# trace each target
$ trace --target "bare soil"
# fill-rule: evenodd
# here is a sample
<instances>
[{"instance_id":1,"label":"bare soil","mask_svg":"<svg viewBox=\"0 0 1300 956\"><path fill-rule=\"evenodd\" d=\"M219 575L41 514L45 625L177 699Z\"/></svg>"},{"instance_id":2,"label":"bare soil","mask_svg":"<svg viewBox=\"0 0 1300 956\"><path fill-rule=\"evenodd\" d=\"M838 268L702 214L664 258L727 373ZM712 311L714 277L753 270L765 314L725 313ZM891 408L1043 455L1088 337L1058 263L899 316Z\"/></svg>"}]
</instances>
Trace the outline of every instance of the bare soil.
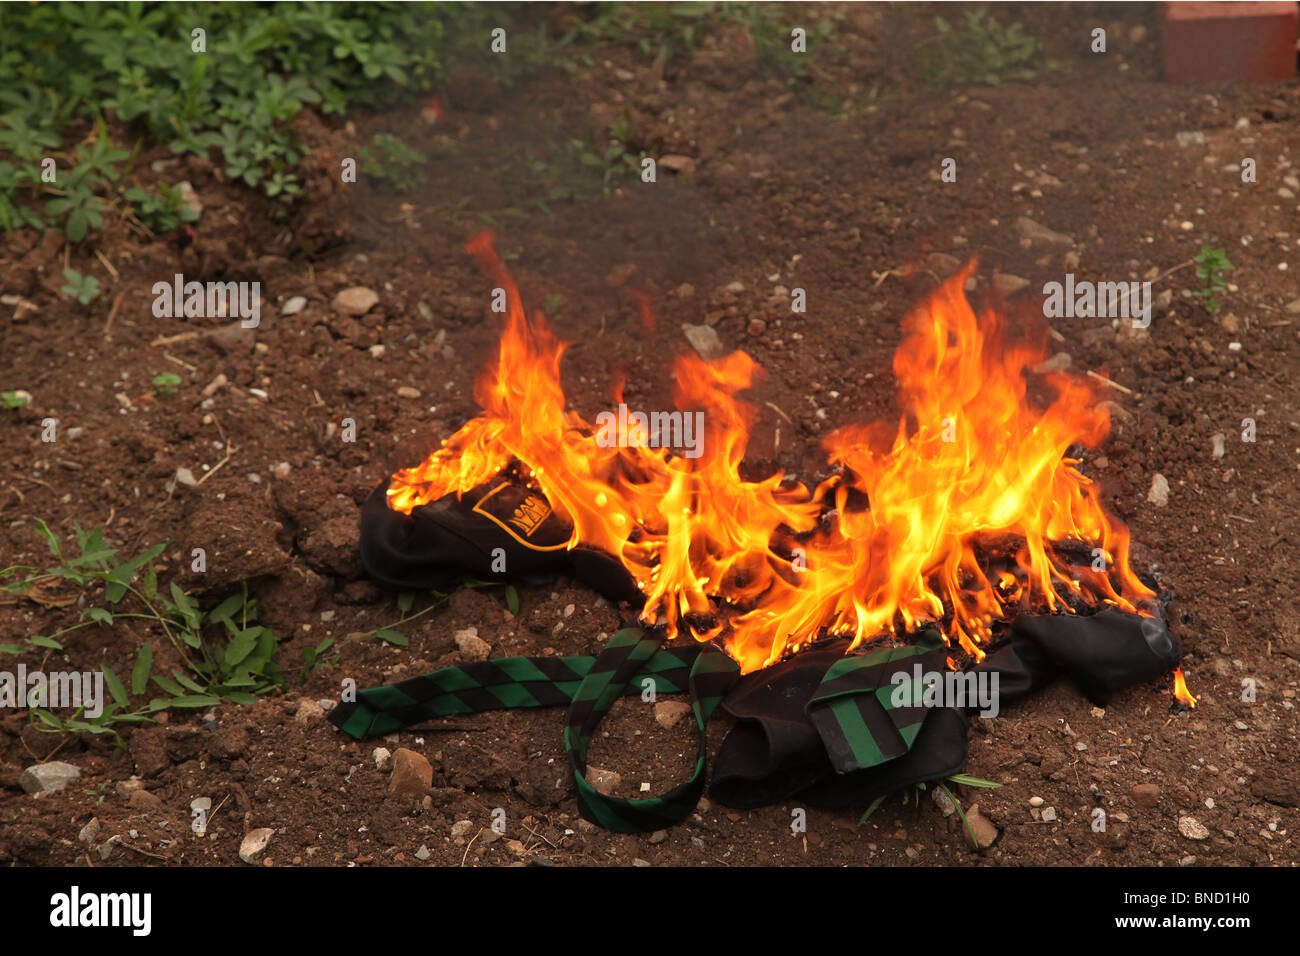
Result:
<instances>
[{"instance_id":1,"label":"bare soil","mask_svg":"<svg viewBox=\"0 0 1300 956\"><path fill-rule=\"evenodd\" d=\"M43 516L59 533L99 525L126 555L167 540L157 573L212 603L248 579L291 678L289 691L246 707L226 704L112 738L40 734L20 711L0 715L0 862L63 865L239 865L239 841L252 827L276 830L258 865L756 864L1293 865L1300 862L1297 735L1300 415L1297 199L1278 194L1300 161L1300 86L1198 89L1159 82L1156 16L1145 6L1032 6L1027 27L1063 65L1032 83L892 93L934 12L922 5L849 7L830 67L841 82L883 94L840 120L804 105L737 40L716 37L666 70L613 46L573 74L539 74L507 89L465 70L451 80L436 124L411 109L332 126L304 118L314 172L305 198L284 215L201 159L182 163L205 208L195 233L143 241L119 223L75 251L28 236L0 251L3 291L35 307L6 306L0 378L34 395L31 408L0 413L2 564L42 564L48 554L32 520ZM995 845L977 854L933 802L888 802L859 828L857 812L808 812L807 834L791 832L792 804L740 813L710 802L664 837L612 835L579 820L564 761L559 710L492 712L364 744L343 737L303 700L337 699L344 678L369 687L460 661L452 633L472 625L496 655L594 654L629 615L569 581L520 589L520 615L506 612L500 592L468 590L406 628L409 649L346 638L398 620L394 597L365 580L356 554L360 503L390 471L416 462L475 411L471 385L499 332L486 310L488 285L462 246L484 224L473 212L508 205L493 168L548 126L573 133L626 116L643 141L695 159L695 170L540 210L498 220L498 244L530 302L563 295L553 323L568 341L565 386L576 409L594 416L625 372L629 397L647 406L670 399L669 357L686 346L680 324L710 323L727 346L748 349L767 370L751 454L812 480L823 466L818 440L840 424L898 416L890 363L907 309L958 261L980 257L983 296L996 269L1030 280L1006 305L1012 316L1041 317L1041 285L1064 275L1115 282L1166 273L1208 245L1225 248L1236 267L1217 318L1182 293L1197 286L1189 267L1155 283L1173 297L1144 334L1100 320L1055 320L1051 348L1115 382L1112 436L1083 463L1175 593L1169 612L1198 708L1171 715L1169 680L1130 688L1102 712L1063 684L974 727L967 771L1003 786L961 793L1001 830ZM658 790L677 782L695 752L686 724L664 731L636 698L620 703L594 746L591 763ZM265 314L257 330L153 316L151 287L181 271L187 278L261 281ZM386 128L431 155L427 186L406 196L334 178L338 160ZM77 631L64 652L5 659L4 667L129 671L142 645L161 636L130 624ZM394 796L371 754L377 745L422 751L436 771L427 799ZM68 624L68 611L25 602L0 605L0 632L10 641ZM22 768L52 758L77 764L82 778L62 793L33 798L17 787ZM99 278L106 296L85 308L58 293L64 261ZM329 635L341 642L340 661L300 680L301 652ZM374 288L380 304L359 319L333 309L334 294L352 285ZM1015 226L1022 215L1071 238L1067 247L1024 244ZM213 799L207 837L190 833L190 801ZM1112 52L1092 57L1077 38L1108 25ZM153 396L149 381L162 370L182 375L177 395ZM808 290L808 314L794 317L779 286ZM179 466L211 480L166 491ZM1147 500L1154 474L1168 478L1168 505ZM942 157L958 158L957 183L938 180ZM188 571L191 547L207 549L207 573ZM1241 158L1258 159L1258 183L1241 183ZM42 444L40 421L58 419L59 440ZM1207 828L1204 840L1179 831L1186 816ZM496 807L507 812L504 838L488 829ZM301 294L306 309L281 317L280 304ZM357 422L356 443L339 440L342 419ZM77 833L95 817L100 831L89 846ZM636 304L644 292L655 319L647 328ZM1257 441L1241 441L1243 418L1257 422ZM1090 827L1094 807L1109 815L1105 833ZM133 775L156 800L129 796ZM1257 685L1255 702L1242 701L1243 678ZM728 727L721 718L710 729L714 749Z\"/></svg>"}]
</instances>

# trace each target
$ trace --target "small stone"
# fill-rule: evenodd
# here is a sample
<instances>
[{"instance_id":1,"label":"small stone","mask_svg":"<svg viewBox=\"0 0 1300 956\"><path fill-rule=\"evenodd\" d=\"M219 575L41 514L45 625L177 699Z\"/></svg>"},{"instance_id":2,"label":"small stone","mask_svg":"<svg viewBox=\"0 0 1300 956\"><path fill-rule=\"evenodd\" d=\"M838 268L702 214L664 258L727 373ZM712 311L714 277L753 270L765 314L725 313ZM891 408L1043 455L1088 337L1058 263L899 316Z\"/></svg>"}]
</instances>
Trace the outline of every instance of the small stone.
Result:
<instances>
[{"instance_id":1,"label":"small stone","mask_svg":"<svg viewBox=\"0 0 1300 956\"><path fill-rule=\"evenodd\" d=\"M1212 454L1214 458L1221 459L1225 456L1226 448L1225 449L1226 437L1223 433L1216 433L1212 438Z\"/></svg>"},{"instance_id":2,"label":"small stone","mask_svg":"<svg viewBox=\"0 0 1300 956\"><path fill-rule=\"evenodd\" d=\"M282 307L281 312L281 316L292 316L301 312L305 307L307 303L307 299L303 296L293 296L286 301Z\"/></svg>"},{"instance_id":3,"label":"small stone","mask_svg":"<svg viewBox=\"0 0 1300 956\"><path fill-rule=\"evenodd\" d=\"M929 269L941 277L946 277L959 270L961 266L961 261L955 257L947 254L935 252L928 255L926 261Z\"/></svg>"},{"instance_id":4,"label":"small stone","mask_svg":"<svg viewBox=\"0 0 1300 956\"><path fill-rule=\"evenodd\" d=\"M1155 807L1159 797L1159 787L1155 784L1146 783L1135 785L1130 791L1130 797L1135 805L1143 807Z\"/></svg>"},{"instance_id":5,"label":"small stone","mask_svg":"<svg viewBox=\"0 0 1300 956\"><path fill-rule=\"evenodd\" d=\"M1156 473L1153 477L1151 486L1148 495L1148 501L1159 507L1164 507L1168 504L1170 489L1168 481L1162 474Z\"/></svg>"},{"instance_id":6,"label":"small stone","mask_svg":"<svg viewBox=\"0 0 1300 956\"><path fill-rule=\"evenodd\" d=\"M206 813L211 811L212 807L212 799L209 797L195 797L190 804L190 808L192 813L196 811Z\"/></svg>"},{"instance_id":7,"label":"small stone","mask_svg":"<svg viewBox=\"0 0 1300 956\"><path fill-rule=\"evenodd\" d=\"M422 393L416 388L409 386L399 386L396 391L398 397L406 399L419 399Z\"/></svg>"},{"instance_id":8,"label":"small stone","mask_svg":"<svg viewBox=\"0 0 1300 956\"><path fill-rule=\"evenodd\" d=\"M1042 797L1036 796L1030 798L1029 803L1030 806L1036 808L1040 808L1044 805L1045 801Z\"/></svg>"},{"instance_id":9,"label":"small stone","mask_svg":"<svg viewBox=\"0 0 1300 956\"><path fill-rule=\"evenodd\" d=\"M1300 297L1285 305L1286 312L1290 314L1300 314Z\"/></svg>"},{"instance_id":10,"label":"small stone","mask_svg":"<svg viewBox=\"0 0 1300 956\"><path fill-rule=\"evenodd\" d=\"M204 207L197 193L192 185L189 181L181 181L176 186L176 190L183 204L192 210L196 216L201 216Z\"/></svg>"},{"instance_id":11,"label":"small stone","mask_svg":"<svg viewBox=\"0 0 1300 956\"><path fill-rule=\"evenodd\" d=\"M514 855L519 856L523 856L526 851L524 844L520 841L516 839L512 839L507 841L505 845L508 851Z\"/></svg>"},{"instance_id":12,"label":"small stone","mask_svg":"<svg viewBox=\"0 0 1300 956\"><path fill-rule=\"evenodd\" d=\"M658 165L671 171L684 175L688 175L694 172L697 166L697 162L694 158L678 154L665 154L659 158Z\"/></svg>"},{"instance_id":13,"label":"small stone","mask_svg":"<svg viewBox=\"0 0 1300 956\"><path fill-rule=\"evenodd\" d=\"M1181 147L1186 147L1192 145L1197 145L1206 143L1207 139L1205 133L1201 131L1185 131L1176 133L1175 137L1177 144Z\"/></svg>"},{"instance_id":14,"label":"small stone","mask_svg":"<svg viewBox=\"0 0 1300 956\"><path fill-rule=\"evenodd\" d=\"M239 857L243 862L251 864L266 848L274 834L274 830L270 828L258 828L247 833L241 843L239 850Z\"/></svg>"},{"instance_id":15,"label":"small stone","mask_svg":"<svg viewBox=\"0 0 1300 956\"><path fill-rule=\"evenodd\" d=\"M992 846L999 836L999 832L995 825L981 814L978 803L970 807L966 814L967 821L975 840L977 846L982 849Z\"/></svg>"},{"instance_id":16,"label":"small stone","mask_svg":"<svg viewBox=\"0 0 1300 956\"><path fill-rule=\"evenodd\" d=\"M746 330L748 335L755 338L760 337L766 332L767 324L764 320L756 318L750 320Z\"/></svg>"},{"instance_id":17,"label":"small stone","mask_svg":"<svg viewBox=\"0 0 1300 956\"><path fill-rule=\"evenodd\" d=\"M1054 807L1044 807L1041 812L1041 819L1045 822L1053 822L1057 820L1057 813Z\"/></svg>"},{"instance_id":18,"label":"small stone","mask_svg":"<svg viewBox=\"0 0 1300 956\"><path fill-rule=\"evenodd\" d=\"M73 765L59 760L28 767L20 776L19 784L26 793L31 794L39 792L60 792L80 777L80 769Z\"/></svg>"},{"instance_id":19,"label":"small stone","mask_svg":"<svg viewBox=\"0 0 1300 956\"><path fill-rule=\"evenodd\" d=\"M999 292L1005 296L1011 296L1025 288L1030 284L1028 280L1015 275L1003 273L999 273L995 278L995 285Z\"/></svg>"},{"instance_id":20,"label":"small stone","mask_svg":"<svg viewBox=\"0 0 1300 956\"><path fill-rule=\"evenodd\" d=\"M1048 374L1063 371L1071 366L1072 362L1072 358L1068 353L1060 352L1055 354L1050 358L1034 366L1031 371L1038 374Z\"/></svg>"},{"instance_id":21,"label":"small stone","mask_svg":"<svg viewBox=\"0 0 1300 956\"><path fill-rule=\"evenodd\" d=\"M657 830L648 839L649 844L656 845L662 843L667 839L668 835L667 830Z\"/></svg>"},{"instance_id":22,"label":"small stone","mask_svg":"<svg viewBox=\"0 0 1300 956\"><path fill-rule=\"evenodd\" d=\"M468 839L475 832L476 828L475 824L469 820L459 820L452 824L450 831L451 838L461 840Z\"/></svg>"},{"instance_id":23,"label":"small stone","mask_svg":"<svg viewBox=\"0 0 1300 956\"><path fill-rule=\"evenodd\" d=\"M391 753L387 748L381 747L376 747L372 752L372 757L377 769L382 770L384 769L391 757Z\"/></svg>"},{"instance_id":24,"label":"small stone","mask_svg":"<svg viewBox=\"0 0 1300 956\"><path fill-rule=\"evenodd\" d=\"M1140 44L1147 38L1147 28L1141 24L1136 24L1129 29L1129 39L1131 44L1135 46Z\"/></svg>"},{"instance_id":25,"label":"small stone","mask_svg":"<svg viewBox=\"0 0 1300 956\"><path fill-rule=\"evenodd\" d=\"M936 787L929 792L931 792L932 800L940 809L945 817L953 815L956 811L956 807L948 793L943 789Z\"/></svg>"},{"instance_id":26,"label":"small stone","mask_svg":"<svg viewBox=\"0 0 1300 956\"><path fill-rule=\"evenodd\" d=\"M389 790L393 793L417 797L423 796L432 784L433 770L429 760L421 754L405 748L398 748L393 756L393 767Z\"/></svg>"},{"instance_id":27,"label":"small stone","mask_svg":"<svg viewBox=\"0 0 1300 956\"><path fill-rule=\"evenodd\" d=\"M692 836L690 839L692 846L698 849L703 849L705 845L704 840L697 836Z\"/></svg>"},{"instance_id":28,"label":"small stone","mask_svg":"<svg viewBox=\"0 0 1300 956\"><path fill-rule=\"evenodd\" d=\"M1040 245L1068 247L1074 245L1074 240L1068 235L1051 230L1026 217L1019 217L1016 222L1016 228L1021 237L1031 245Z\"/></svg>"},{"instance_id":29,"label":"small stone","mask_svg":"<svg viewBox=\"0 0 1300 956\"><path fill-rule=\"evenodd\" d=\"M78 834L78 840L89 845L94 842L100 831L100 822L97 817L91 819L86 825L81 828Z\"/></svg>"},{"instance_id":30,"label":"small stone","mask_svg":"<svg viewBox=\"0 0 1300 956\"><path fill-rule=\"evenodd\" d=\"M598 792L610 796L621 783L621 775L615 772L589 766L586 775L587 782Z\"/></svg>"},{"instance_id":31,"label":"small stone","mask_svg":"<svg viewBox=\"0 0 1300 956\"><path fill-rule=\"evenodd\" d=\"M325 718L324 712L317 702L311 699L304 698L300 700L296 709L294 718L297 723L304 725L313 720Z\"/></svg>"},{"instance_id":32,"label":"small stone","mask_svg":"<svg viewBox=\"0 0 1300 956\"><path fill-rule=\"evenodd\" d=\"M348 315L359 316L369 311L379 302L379 296L375 291L366 287L350 287L339 292L333 300L334 308Z\"/></svg>"},{"instance_id":33,"label":"small stone","mask_svg":"<svg viewBox=\"0 0 1300 956\"><path fill-rule=\"evenodd\" d=\"M711 361L715 360L726 354L726 350L716 332L711 326L683 324L682 328L689 343L704 360Z\"/></svg>"},{"instance_id":34,"label":"small stone","mask_svg":"<svg viewBox=\"0 0 1300 956\"><path fill-rule=\"evenodd\" d=\"M487 844L493 843L504 837L502 832L489 828L482 831L480 838L480 842Z\"/></svg>"},{"instance_id":35,"label":"small stone","mask_svg":"<svg viewBox=\"0 0 1300 956\"><path fill-rule=\"evenodd\" d=\"M666 729L670 729L676 725L688 714L693 711L688 703L677 701L666 700L657 702L654 707L654 715L656 722Z\"/></svg>"},{"instance_id":36,"label":"small stone","mask_svg":"<svg viewBox=\"0 0 1300 956\"><path fill-rule=\"evenodd\" d=\"M162 804L162 800L155 794L143 789L132 792L128 800L128 804L131 808L139 810L153 810L159 808Z\"/></svg>"},{"instance_id":37,"label":"small stone","mask_svg":"<svg viewBox=\"0 0 1300 956\"><path fill-rule=\"evenodd\" d=\"M124 799L129 799L131 793L144 787L144 782L135 776L127 780L119 781L116 785L116 789L119 795Z\"/></svg>"},{"instance_id":38,"label":"small stone","mask_svg":"<svg viewBox=\"0 0 1300 956\"><path fill-rule=\"evenodd\" d=\"M649 862L640 858L633 858L630 866L639 868L650 867L654 866Z\"/></svg>"},{"instance_id":39,"label":"small stone","mask_svg":"<svg viewBox=\"0 0 1300 956\"><path fill-rule=\"evenodd\" d=\"M197 481L193 473L189 468L183 467L178 467L175 473L174 478L176 483L182 486L191 488L197 486Z\"/></svg>"},{"instance_id":40,"label":"small stone","mask_svg":"<svg viewBox=\"0 0 1300 956\"><path fill-rule=\"evenodd\" d=\"M377 359L382 358L386 351L386 346L382 344L376 344L369 347L368 352L372 357Z\"/></svg>"},{"instance_id":41,"label":"small stone","mask_svg":"<svg viewBox=\"0 0 1300 956\"><path fill-rule=\"evenodd\" d=\"M1197 841L1203 841L1209 838L1210 834L1206 827L1193 817L1185 816L1178 819L1178 829L1183 836L1189 839Z\"/></svg>"},{"instance_id":42,"label":"small stone","mask_svg":"<svg viewBox=\"0 0 1300 956\"><path fill-rule=\"evenodd\" d=\"M481 661L489 659L491 649L489 644L477 636L477 628L472 627L456 631L453 636L454 643L461 654L467 661Z\"/></svg>"},{"instance_id":43,"label":"small stone","mask_svg":"<svg viewBox=\"0 0 1300 956\"><path fill-rule=\"evenodd\" d=\"M282 461L272 466L271 471L274 477L280 480L285 480L289 478L292 472L292 467L287 461Z\"/></svg>"},{"instance_id":44,"label":"small stone","mask_svg":"<svg viewBox=\"0 0 1300 956\"><path fill-rule=\"evenodd\" d=\"M416 858L422 861L428 860L431 856L431 852L428 847L422 844L414 854Z\"/></svg>"}]
</instances>

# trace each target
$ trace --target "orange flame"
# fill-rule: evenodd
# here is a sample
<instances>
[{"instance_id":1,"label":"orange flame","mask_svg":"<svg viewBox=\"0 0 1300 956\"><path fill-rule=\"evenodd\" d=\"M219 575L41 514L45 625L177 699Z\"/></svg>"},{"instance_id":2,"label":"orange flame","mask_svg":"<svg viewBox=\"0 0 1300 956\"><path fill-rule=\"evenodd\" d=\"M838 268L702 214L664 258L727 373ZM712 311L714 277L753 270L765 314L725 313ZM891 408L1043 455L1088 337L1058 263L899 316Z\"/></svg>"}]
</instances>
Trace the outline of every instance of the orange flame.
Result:
<instances>
[{"instance_id":1,"label":"orange flame","mask_svg":"<svg viewBox=\"0 0 1300 956\"><path fill-rule=\"evenodd\" d=\"M1174 683L1173 692L1177 701L1187 707L1194 709L1197 703L1197 698L1190 693L1181 666L1174 670Z\"/></svg>"},{"instance_id":2,"label":"orange flame","mask_svg":"<svg viewBox=\"0 0 1300 956\"><path fill-rule=\"evenodd\" d=\"M1059 372L1045 376L1056 397L1041 411L1026 402L1026 371L1044 358L1041 348L1003 343L1003 318L991 309L977 316L961 291L974 263L947 281L908 318L894 364L906 413L894 429L882 423L842 428L823 443L836 472L812 490L778 472L755 482L739 475L757 409L736 395L762 375L755 361L739 350L710 363L688 353L675 362L677 410L704 423L698 457L660 447L643 431L629 428L624 447L611 447L597 427L566 407L559 369L563 348L539 311L527 316L511 278L484 233L466 246L507 296L508 314L497 354L476 385L475 395L483 410L422 463L394 474L388 491L390 508L404 513L451 493L463 494L513 465L574 528L569 544L597 547L621 560L645 595L641 621L701 640L721 638L746 672L765 666L826 634L850 635L853 645L933 623L970 656L981 660L994 623L1025 609L1065 611L1104 604L1139 613L1152 593L1129 568L1129 532L1104 511L1096 488L1065 455L1076 442L1093 447L1107 434L1109 420L1090 384ZM1060 554L1066 542L1093 559L1082 567Z\"/></svg>"}]
</instances>

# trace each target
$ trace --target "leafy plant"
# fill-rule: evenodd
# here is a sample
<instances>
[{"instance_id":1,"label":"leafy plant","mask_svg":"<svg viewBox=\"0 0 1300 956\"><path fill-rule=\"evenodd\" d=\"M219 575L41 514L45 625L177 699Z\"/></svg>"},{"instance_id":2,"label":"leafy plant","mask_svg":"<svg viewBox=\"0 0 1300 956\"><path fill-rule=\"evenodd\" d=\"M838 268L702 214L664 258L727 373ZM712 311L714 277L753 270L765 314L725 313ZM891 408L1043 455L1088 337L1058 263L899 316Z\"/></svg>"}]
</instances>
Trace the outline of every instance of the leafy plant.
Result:
<instances>
[{"instance_id":1,"label":"leafy plant","mask_svg":"<svg viewBox=\"0 0 1300 956\"><path fill-rule=\"evenodd\" d=\"M0 392L0 399L7 408L14 409L25 407L30 403L30 397L26 392L19 390Z\"/></svg>"},{"instance_id":2,"label":"leafy plant","mask_svg":"<svg viewBox=\"0 0 1300 956\"><path fill-rule=\"evenodd\" d=\"M1005 28L997 21L987 17L987 8L965 11L965 23L955 28L943 17L934 18L938 35L925 42L931 47L924 59L923 76L937 92L953 84L969 84L998 85L1007 77L1025 80L1034 78L1038 71L1031 65L1041 50L1041 42L1035 37L1026 33L1020 23ZM1045 69L1054 69L1058 66L1053 59L1044 63Z\"/></svg>"},{"instance_id":3,"label":"leafy plant","mask_svg":"<svg viewBox=\"0 0 1300 956\"><path fill-rule=\"evenodd\" d=\"M177 387L181 384L182 380L177 374L169 372L164 372L157 375L153 378L151 383L157 393L163 396L169 396L175 394Z\"/></svg>"},{"instance_id":4,"label":"leafy plant","mask_svg":"<svg viewBox=\"0 0 1300 956\"><path fill-rule=\"evenodd\" d=\"M164 592L159 585L153 563L167 544L154 545L133 559L119 560L115 549L106 544L101 527L87 533L74 528L80 555L65 555L62 543L44 521L37 518L36 525L57 563L44 571L28 566L11 566L0 571L4 591L50 602L48 590L64 581L79 593L66 606L83 601L78 621L47 635L31 635L21 644L0 644L0 654L19 654L34 648L63 650L59 637L85 627L101 625L113 627L123 620L141 620L162 632L183 664L168 675L153 672L153 643L144 644L132 669L128 687L108 666L101 667L111 700L96 718L84 719L81 709L66 719L39 707L29 709L34 719L50 732L116 733L115 725L149 722L159 710L213 706L227 700L242 704L254 703L258 696L284 686L284 678L272 659L278 642L270 630L256 623L256 601L248 597L247 585L206 612L173 581ZM89 591L102 586L103 606L91 603ZM152 684L166 695L139 702Z\"/></svg>"},{"instance_id":5,"label":"leafy plant","mask_svg":"<svg viewBox=\"0 0 1300 956\"><path fill-rule=\"evenodd\" d=\"M390 133L380 133L375 136L371 145L361 150L363 172L378 179L390 182L400 192L408 192L424 182L424 168L429 158Z\"/></svg>"},{"instance_id":6,"label":"leafy plant","mask_svg":"<svg viewBox=\"0 0 1300 956\"><path fill-rule=\"evenodd\" d=\"M198 220L198 213L184 201L178 189L164 182L159 182L155 193L141 187L128 188L123 195L132 204L136 216L156 233L165 233L184 222L192 222Z\"/></svg>"},{"instance_id":7,"label":"leafy plant","mask_svg":"<svg viewBox=\"0 0 1300 956\"><path fill-rule=\"evenodd\" d=\"M100 295L99 281L91 276L83 275L74 269L67 268L62 271L66 281L65 285L60 287L60 292L75 297L80 304L87 305Z\"/></svg>"},{"instance_id":8,"label":"leafy plant","mask_svg":"<svg viewBox=\"0 0 1300 956\"><path fill-rule=\"evenodd\" d=\"M936 787L946 795L952 803L962 823L964 831L974 847L978 848L978 843L960 802L946 784L957 784L981 788L999 788L1001 784L961 773L950 776L944 780L931 781ZM920 796L927 788L927 784L923 782L902 790L902 802L905 807L911 802L919 806ZM860 828L885 801L887 795L883 795L873 800L857 823Z\"/></svg>"},{"instance_id":9,"label":"leafy plant","mask_svg":"<svg viewBox=\"0 0 1300 956\"><path fill-rule=\"evenodd\" d=\"M1228 285L1222 274L1235 268L1228 260L1224 249L1212 249L1207 246L1202 246L1201 251L1194 259L1196 266L1196 274L1203 286L1193 294L1199 298L1205 311L1213 316L1218 310L1220 306L1214 294L1226 290Z\"/></svg>"}]
</instances>

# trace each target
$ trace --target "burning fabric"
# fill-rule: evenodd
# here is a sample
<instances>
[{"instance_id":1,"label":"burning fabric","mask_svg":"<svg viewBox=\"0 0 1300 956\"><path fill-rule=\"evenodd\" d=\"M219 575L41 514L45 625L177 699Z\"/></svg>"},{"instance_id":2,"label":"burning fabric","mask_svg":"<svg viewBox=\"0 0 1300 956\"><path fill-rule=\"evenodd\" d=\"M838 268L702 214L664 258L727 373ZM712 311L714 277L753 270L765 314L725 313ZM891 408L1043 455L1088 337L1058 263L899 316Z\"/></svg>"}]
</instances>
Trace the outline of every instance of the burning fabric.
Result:
<instances>
[{"instance_id":1,"label":"burning fabric","mask_svg":"<svg viewBox=\"0 0 1300 956\"><path fill-rule=\"evenodd\" d=\"M584 780L586 743L598 719L620 694L640 691L639 675L674 671L673 688L691 693L701 745L706 717L719 702L739 721L719 753L712 791L724 804L754 806L795 796L825 806L867 801L904 785L953 773L964 763L968 714L983 710L977 688L996 687L992 700L1011 701L1063 672L1100 704L1118 687L1166 673L1180 657L1164 626L1158 594L1131 569L1127 528L1107 514L1072 448L1096 446L1108 432L1108 416L1090 384L1057 371L1043 377L1055 396L1041 409L1027 399L1027 372L1043 359L1042 345L1005 342L1003 316L990 308L977 315L962 291L973 263L947 281L909 317L893 364L905 413L899 423L846 426L824 440L829 476L812 488L780 472L755 481L741 475L755 408L737 397L762 371L743 351L709 362L688 354L675 362L676 422L629 416L621 398L592 425L566 406L559 368L563 349L540 313L527 315L511 278L484 234L467 247L507 296L508 312L498 354L475 388L482 411L417 466L399 471L373 495L363 514L362 558L373 578L398 589L442 586L462 573L511 581L564 571L636 610L637 623L597 658L566 658L563 671L540 669L543 660L509 659L451 669L369 692L333 713L334 722L356 737L385 733L432 716L505 706L571 703L566 738L584 816L620 830L662 825L703 790L703 751L693 780L664 798L622 801L597 794ZM926 695L944 672L972 679L972 696ZM690 454L671 452L661 430L689 422L693 432Z\"/></svg>"}]
</instances>

